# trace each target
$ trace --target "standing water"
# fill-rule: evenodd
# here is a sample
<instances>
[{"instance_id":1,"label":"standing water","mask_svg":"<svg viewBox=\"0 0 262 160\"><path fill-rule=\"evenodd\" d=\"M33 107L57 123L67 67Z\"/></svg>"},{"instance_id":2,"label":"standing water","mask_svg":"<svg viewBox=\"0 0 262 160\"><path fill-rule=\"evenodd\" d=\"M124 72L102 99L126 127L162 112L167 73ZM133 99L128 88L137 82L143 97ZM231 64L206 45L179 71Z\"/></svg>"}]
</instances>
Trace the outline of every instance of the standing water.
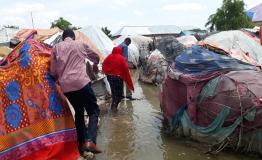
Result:
<instances>
[{"instance_id":1,"label":"standing water","mask_svg":"<svg viewBox=\"0 0 262 160\"><path fill-rule=\"evenodd\" d=\"M181 138L176 138L166 133L162 122L163 118L160 110L159 93L159 87L144 84L137 81L138 71L132 73L135 87L135 92L132 97L141 99L132 101L124 100L120 104L118 113L112 113L110 110L110 104L105 104L100 106L101 112L100 119L101 117L100 126L98 132L97 142L99 147L103 150L103 153L96 155L95 159L98 160L253 160L258 159L237 154L222 152L215 156L203 153L207 150L200 149L199 145L194 145L188 140Z\"/></svg>"}]
</instances>

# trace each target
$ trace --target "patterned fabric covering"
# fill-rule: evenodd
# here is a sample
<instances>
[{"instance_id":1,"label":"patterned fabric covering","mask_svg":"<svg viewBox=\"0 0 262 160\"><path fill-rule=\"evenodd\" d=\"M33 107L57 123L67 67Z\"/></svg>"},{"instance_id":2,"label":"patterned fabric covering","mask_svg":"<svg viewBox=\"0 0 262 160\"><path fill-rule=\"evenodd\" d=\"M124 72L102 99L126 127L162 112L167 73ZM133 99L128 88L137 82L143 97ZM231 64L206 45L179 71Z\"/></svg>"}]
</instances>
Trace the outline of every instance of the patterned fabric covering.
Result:
<instances>
[{"instance_id":1,"label":"patterned fabric covering","mask_svg":"<svg viewBox=\"0 0 262 160\"><path fill-rule=\"evenodd\" d=\"M0 62L0 160L14 160L21 159L25 160L42 159L53 159L70 160L77 159L79 155L77 147L75 125L70 110L58 87L54 82L48 72L51 50L52 49L40 42L33 40L28 40L18 47Z\"/></svg>"},{"instance_id":2,"label":"patterned fabric covering","mask_svg":"<svg viewBox=\"0 0 262 160\"><path fill-rule=\"evenodd\" d=\"M242 70L256 70L255 66L244 62L234 58L228 57L230 56L221 55L203 48L198 46L194 46L181 53L175 60L175 69L183 73L197 75L203 75L214 72L215 71L220 71L225 70L223 71Z\"/></svg>"}]
</instances>

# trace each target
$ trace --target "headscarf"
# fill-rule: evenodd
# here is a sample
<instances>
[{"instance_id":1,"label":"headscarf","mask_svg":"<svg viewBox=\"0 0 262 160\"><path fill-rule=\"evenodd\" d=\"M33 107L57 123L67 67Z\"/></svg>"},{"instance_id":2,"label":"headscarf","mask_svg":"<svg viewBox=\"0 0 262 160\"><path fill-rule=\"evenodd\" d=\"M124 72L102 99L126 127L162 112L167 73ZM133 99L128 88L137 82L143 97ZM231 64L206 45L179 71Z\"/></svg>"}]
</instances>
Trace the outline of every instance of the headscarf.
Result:
<instances>
[{"instance_id":1,"label":"headscarf","mask_svg":"<svg viewBox=\"0 0 262 160\"><path fill-rule=\"evenodd\" d=\"M123 56L122 57L123 52L121 48L119 47L114 47L112 53L106 57L102 65L102 71L107 75L111 75L118 76L126 82L129 88L133 91L134 91L134 87L133 84L128 67L128 65L125 60Z\"/></svg>"}]
</instances>

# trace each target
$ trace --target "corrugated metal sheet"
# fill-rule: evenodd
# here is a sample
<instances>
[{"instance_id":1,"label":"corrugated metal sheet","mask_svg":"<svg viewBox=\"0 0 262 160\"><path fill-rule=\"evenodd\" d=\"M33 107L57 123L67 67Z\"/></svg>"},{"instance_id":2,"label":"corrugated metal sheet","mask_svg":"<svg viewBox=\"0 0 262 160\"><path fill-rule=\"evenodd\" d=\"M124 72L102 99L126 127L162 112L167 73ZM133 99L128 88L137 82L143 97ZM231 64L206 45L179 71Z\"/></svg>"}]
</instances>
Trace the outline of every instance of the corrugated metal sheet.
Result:
<instances>
[{"instance_id":1,"label":"corrugated metal sheet","mask_svg":"<svg viewBox=\"0 0 262 160\"><path fill-rule=\"evenodd\" d=\"M155 35L172 34L179 34L183 31L182 30L180 27L173 25L157 25L155 26L125 26L123 27L118 31L114 34L113 35L114 37L124 35Z\"/></svg>"}]
</instances>

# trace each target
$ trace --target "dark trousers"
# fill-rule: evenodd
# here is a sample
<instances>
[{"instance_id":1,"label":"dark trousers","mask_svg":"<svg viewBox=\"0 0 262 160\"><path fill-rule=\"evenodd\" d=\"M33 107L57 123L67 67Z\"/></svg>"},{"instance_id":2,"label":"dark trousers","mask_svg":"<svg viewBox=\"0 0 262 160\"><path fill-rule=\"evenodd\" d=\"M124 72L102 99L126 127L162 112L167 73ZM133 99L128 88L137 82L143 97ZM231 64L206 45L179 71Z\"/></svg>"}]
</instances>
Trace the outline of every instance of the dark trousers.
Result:
<instances>
[{"instance_id":1,"label":"dark trousers","mask_svg":"<svg viewBox=\"0 0 262 160\"><path fill-rule=\"evenodd\" d=\"M98 119L100 112L99 106L97 104L97 100L93 91L91 87L91 83L90 83L78 91L74 91L65 93L65 95L68 99L72 105L75 111L75 124L77 132L79 146L83 146L81 145L86 142L85 141L89 140L96 144L97 128ZM84 111L85 109L89 117L89 121L88 126L86 129L84 118Z\"/></svg>"},{"instance_id":2,"label":"dark trousers","mask_svg":"<svg viewBox=\"0 0 262 160\"><path fill-rule=\"evenodd\" d=\"M121 101L123 94L123 81L120 77L116 76L107 75L107 79L110 85L112 96L112 102L115 104L116 108Z\"/></svg>"}]
</instances>

